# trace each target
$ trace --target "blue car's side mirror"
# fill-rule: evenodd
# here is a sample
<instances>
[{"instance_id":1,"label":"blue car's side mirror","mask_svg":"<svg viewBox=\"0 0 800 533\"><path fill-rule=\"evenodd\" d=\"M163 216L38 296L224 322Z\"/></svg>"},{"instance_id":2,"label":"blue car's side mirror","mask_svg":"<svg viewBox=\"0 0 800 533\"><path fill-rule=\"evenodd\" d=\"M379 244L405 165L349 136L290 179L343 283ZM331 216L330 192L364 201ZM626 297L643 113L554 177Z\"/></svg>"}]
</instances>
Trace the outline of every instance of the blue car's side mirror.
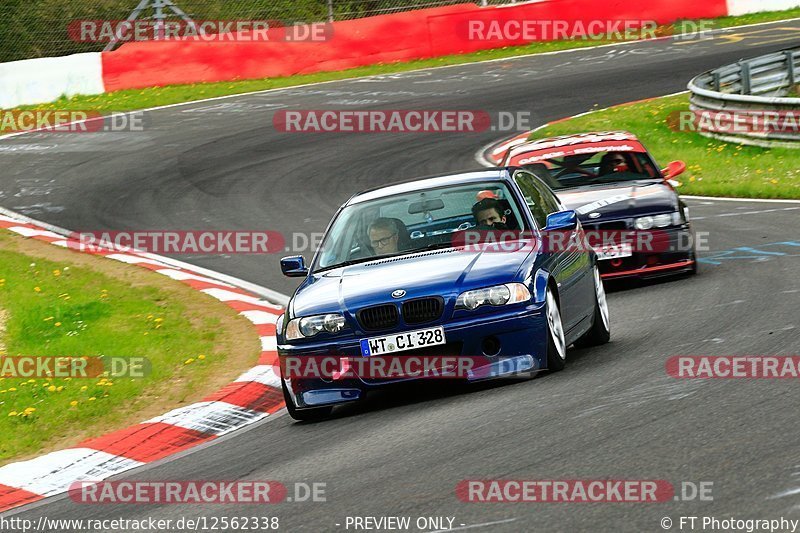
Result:
<instances>
[{"instance_id":1,"label":"blue car's side mirror","mask_svg":"<svg viewBox=\"0 0 800 533\"><path fill-rule=\"evenodd\" d=\"M578 217L576 212L572 210L568 211L565 211L554 213L548 216L546 222L546 231L567 230L571 231L576 229L578 224Z\"/></svg>"},{"instance_id":2,"label":"blue car's side mirror","mask_svg":"<svg viewBox=\"0 0 800 533\"><path fill-rule=\"evenodd\" d=\"M304 277L308 275L308 269L305 265L303 256L290 256L282 258L280 262L283 275L290 277Z\"/></svg>"}]
</instances>

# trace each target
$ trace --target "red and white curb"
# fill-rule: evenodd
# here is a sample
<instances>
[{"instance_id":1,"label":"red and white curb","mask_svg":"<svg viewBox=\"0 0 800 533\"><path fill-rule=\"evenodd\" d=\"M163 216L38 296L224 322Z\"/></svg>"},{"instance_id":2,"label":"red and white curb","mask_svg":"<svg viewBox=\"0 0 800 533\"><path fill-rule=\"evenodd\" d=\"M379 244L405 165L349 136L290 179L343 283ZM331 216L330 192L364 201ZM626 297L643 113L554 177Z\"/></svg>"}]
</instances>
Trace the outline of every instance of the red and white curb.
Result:
<instances>
[{"instance_id":1,"label":"red and white curb","mask_svg":"<svg viewBox=\"0 0 800 533\"><path fill-rule=\"evenodd\" d=\"M250 291L218 278L210 272L152 254L108 249L85 252L136 265L169 277L224 302L253 323L261 340L262 350L257 364L231 383L196 403L181 407L136 425L79 443L76 447L57 451L26 461L0 466L0 512L67 491L76 481L98 481L160 459L214 439L260 420L284 407L277 361L275 323L283 308ZM80 250L79 242L49 229L47 225L18 216L0 214L0 227L27 237L75 250Z\"/></svg>"}]
</instances>

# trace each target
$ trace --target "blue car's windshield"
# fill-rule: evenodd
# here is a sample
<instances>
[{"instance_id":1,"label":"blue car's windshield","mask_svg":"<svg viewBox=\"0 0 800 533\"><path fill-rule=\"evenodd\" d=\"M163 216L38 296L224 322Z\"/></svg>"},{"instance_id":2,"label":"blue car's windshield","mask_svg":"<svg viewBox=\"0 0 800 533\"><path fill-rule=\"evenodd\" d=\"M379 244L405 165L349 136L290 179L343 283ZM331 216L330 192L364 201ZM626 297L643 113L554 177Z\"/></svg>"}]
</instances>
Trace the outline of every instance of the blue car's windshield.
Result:
<instances>
[{"instance_id":1,"label":"blue car's windshield","mask_svg":"<svg viewBox=\"0 0 800 533\"><path fill-rule=\"evenodd\" d=\"M524 221L517 203L505 185L499 181L473 184L464 184L418 191L356 203L343 209L326 234L312 269L318 271L381 257L414 253L428 249L451 246L457 233L471 228L525 230Z\"/></svg>"}]
</instances>

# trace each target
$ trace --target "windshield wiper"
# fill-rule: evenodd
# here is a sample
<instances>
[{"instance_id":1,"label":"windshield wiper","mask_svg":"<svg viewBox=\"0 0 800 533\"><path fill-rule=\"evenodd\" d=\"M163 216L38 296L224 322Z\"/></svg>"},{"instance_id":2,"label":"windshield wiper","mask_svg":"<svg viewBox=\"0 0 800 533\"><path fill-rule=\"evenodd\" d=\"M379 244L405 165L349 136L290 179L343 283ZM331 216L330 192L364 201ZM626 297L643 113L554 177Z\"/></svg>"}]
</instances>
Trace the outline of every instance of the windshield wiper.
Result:
<instances>
[{"instance_id":1,"label":"windshield wiper","mask_svg":"<svg viewBox=\"0 0 800 533\"><path fill-rule=\"evenodd\" d=\"M440 242L436 243L432 243L422 247L406 252L404 253L410 254L440 249L451 248L457 247L450 242Z\"/></svg>"},{"instance_id":2,"label":"windshield wiper","mask_svg":"<svg viewBox=\"0 0 800 533\"><path fill-rule=\"evenodd\" d=\"M361 263L372 261L379 259L379 257L365 257L363 258L353 259L332 265L316 269L313 273L317 273L344 267L349 266L355 265Z\"/></svg>"},{"instance_id":3,"label":"windshield wiper","mask_svg":"<svg viewBox=\"0 0 800 533\"><path fill-rule=\"evenodd\" d=\"M423 247L413 249L413 250L400 251L395 253L349 260L333 265L320 268L314 271L316 273L368 262L383 260L406 255L410 255L426 251L455 247L454 245L448 242L441 242L437 243L432 243Z\"/></svg>"},{"instance_id":4,"label":"windshield wiper","mask_svg":"<svg viewBox=\"0 0 800 533\"><path fill-rule=\"evenodd\" d=\"M412 252L404 251L377 256L366 257L349 260L329 266L317 269L314 273L340 268L368 262L377 261L385 259L409 254Z\"/></svg>"}]
</instances>

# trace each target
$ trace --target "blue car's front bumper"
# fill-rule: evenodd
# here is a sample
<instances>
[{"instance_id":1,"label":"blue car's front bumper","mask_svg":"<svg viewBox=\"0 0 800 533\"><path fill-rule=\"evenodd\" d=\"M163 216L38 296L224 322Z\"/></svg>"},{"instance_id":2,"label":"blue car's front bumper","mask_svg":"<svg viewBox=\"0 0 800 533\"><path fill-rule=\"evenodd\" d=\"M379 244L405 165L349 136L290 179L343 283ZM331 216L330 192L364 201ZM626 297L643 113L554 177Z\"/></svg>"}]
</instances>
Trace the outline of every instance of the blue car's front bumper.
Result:
<instances>
[{"instance_id":1,"label":"blue car's front bumper","mask_svg":"<svg viewBox=\"0 0 800 533\"><path fill-rule=\"evenodd\" d=\"M464 378L469 381L489 378L542 368L546 365L547 327L542 304L532 303L524 306L516 305L511 309L494 308L487 312L465 315L445 322L405 329L410 330L441 326L445 329L446 345L419 350L429 356L434 349L436 355L479 358L486 363ZM293 377L285 379L288 393L297 408L309 408L354 401L362 398L366 390L396 382L428 378L407 378L391 381L366 378L362 376L337 379L326 379L318 377ZM361 358L360 338L352 338L341 340L328 339L324 342L293 344L282 343L277 347L282 363L289 357L328 357ZM499 352L488 357L485 353L488 338L492 347L499 346ZM410 350L396 355L416 355L418 351Z\"/></svg>"}]
</instances>

